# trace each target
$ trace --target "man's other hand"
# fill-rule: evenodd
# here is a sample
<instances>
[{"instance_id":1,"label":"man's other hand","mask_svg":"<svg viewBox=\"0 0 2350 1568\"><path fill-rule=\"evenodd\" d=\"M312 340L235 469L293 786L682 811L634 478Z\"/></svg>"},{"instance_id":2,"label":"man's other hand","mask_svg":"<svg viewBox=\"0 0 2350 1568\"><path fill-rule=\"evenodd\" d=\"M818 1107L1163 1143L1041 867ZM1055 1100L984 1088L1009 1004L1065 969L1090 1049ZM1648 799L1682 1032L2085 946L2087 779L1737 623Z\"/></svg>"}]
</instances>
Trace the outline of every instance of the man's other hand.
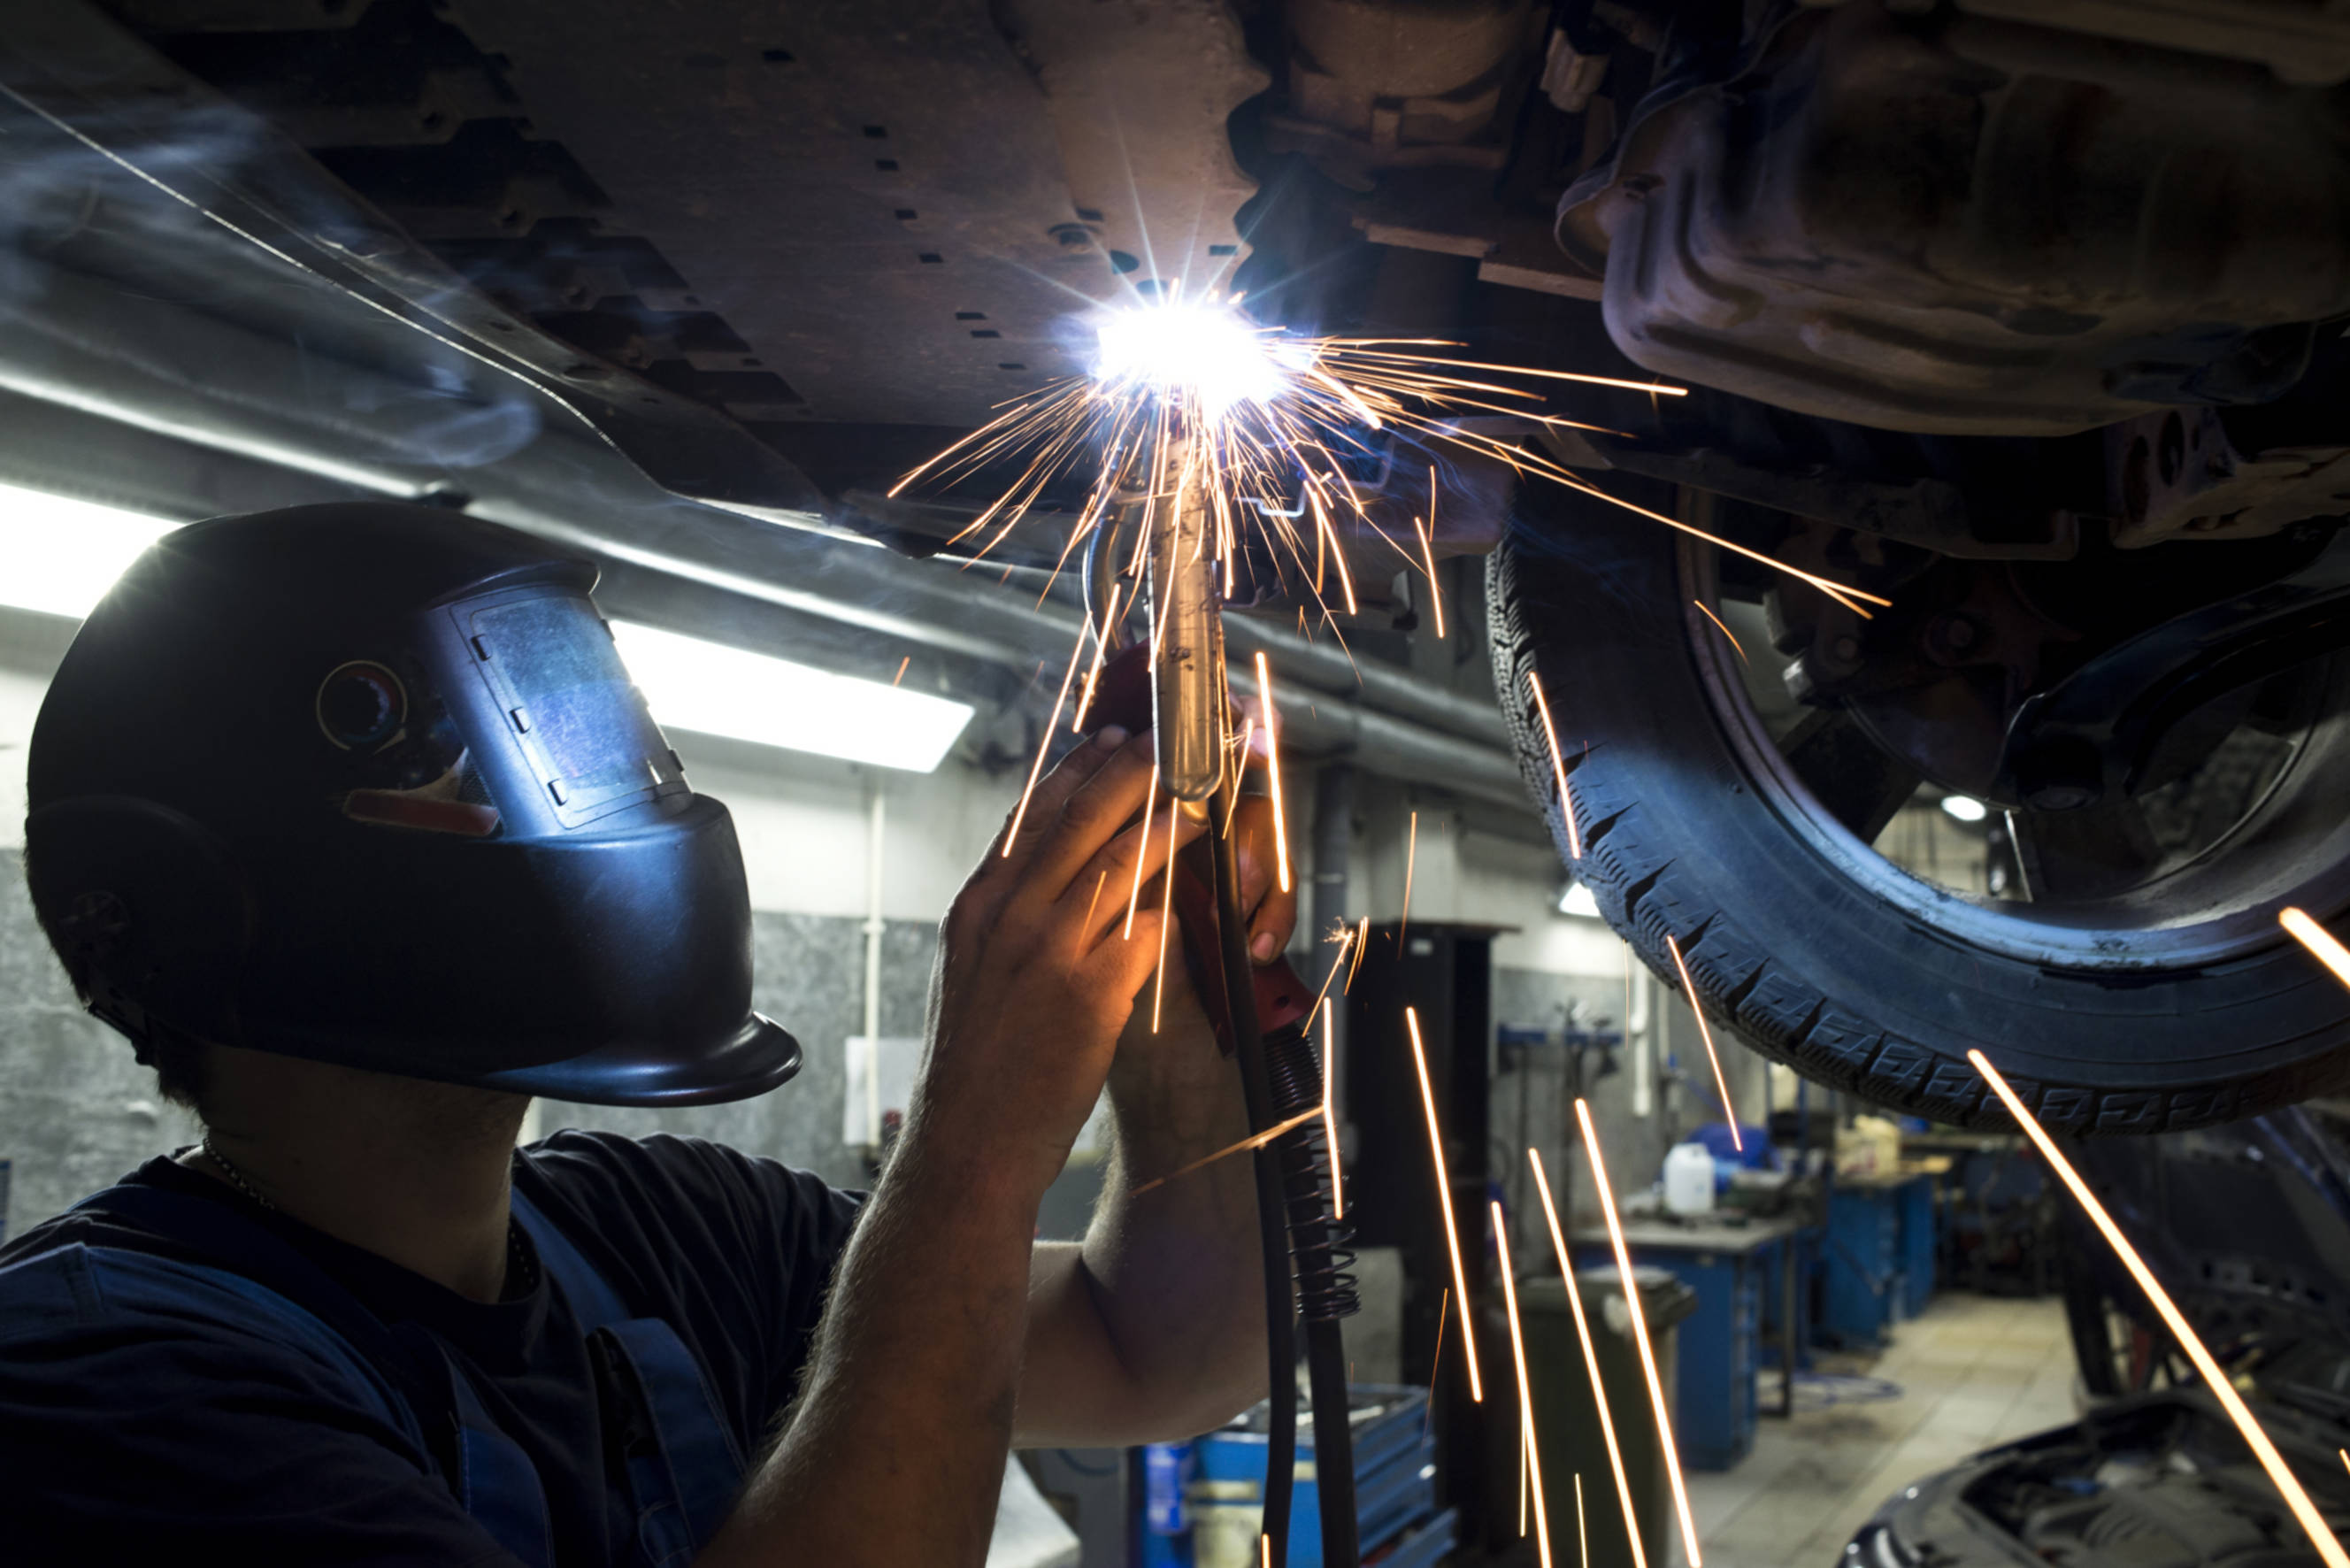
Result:
<instances>
[{"instance_id":1,"label":"man's other hand","mask_svg":"<svg viewBox=\"0 0 2350 1568\"><path fill-rule=\"evenodd\" d=\"M1236 1074L1236 1068L1216 1052L1207 1010L1180 950L1180 931L1172 935L1157 1031L1152 1028L1151 993L1139 997L1120 1037L1110 1085L1116 1093L1141 1075L1153 1081L1171 1071L1189 1082ZM1280 890L1275 857L1277 853L1271 800L1263 796L1246 796L1237 805L1233 826L1243 909L1248 911L1248 948L1253 965L1261 967L1277 961L1289 941L1296 918L1295 877L1291 891ZM1163 1100L1165 1111L1180 1114L1185 1099L1179 1096Z\"/></svg>"},{"instance_id":2,"label":"man's other hand","mask_svg":"<svg viewBox=\"0 0 2350 1568\"><path fill-rule=\"evenodd\" d=\"M1146 899L1127 926L1128 897L1137 877L1151 882L1167 861L1170 825L1163 805L1145 832L1140 818L1152 778L1150 736L1129 737L1113 726L1074 750L1040 781L1009 846L1002 836L957 896L943 923L924 1061L909 1133L979 1180L1015 1182L1037 1197L1056 1175L1105 1082L1119 1034L1160 953L1160 907ZM1179 847L1200 831L1186 820L1175 831Z\"/></svg>"}]
</instances>

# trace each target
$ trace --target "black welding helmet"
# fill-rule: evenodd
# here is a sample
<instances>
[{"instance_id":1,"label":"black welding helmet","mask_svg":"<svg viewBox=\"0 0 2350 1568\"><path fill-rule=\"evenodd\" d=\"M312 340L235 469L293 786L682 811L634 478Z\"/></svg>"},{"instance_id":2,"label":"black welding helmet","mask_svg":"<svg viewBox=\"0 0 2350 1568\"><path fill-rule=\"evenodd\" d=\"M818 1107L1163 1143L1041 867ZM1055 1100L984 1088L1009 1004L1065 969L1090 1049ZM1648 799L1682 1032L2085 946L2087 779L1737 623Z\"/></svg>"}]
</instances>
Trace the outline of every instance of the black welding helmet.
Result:
<instances>
[{"instance_id":1,"label":"black welding helmet","mask_svg":"<svg viewBox=\"0 0 2350 1568\"><path fill-rule=\"evenodd\" d=\"M597 569L516 532L443 510L340 503L213 520L170 534L133 566L82 627L48 690L31 742L26 863L35 903L90 1009L139 1044L168 1034L414 1076L610 1105L723 1102L764 1092L793 1075L801 1052L788 1033L751 1011L750 909L737 839L724 806L691 791L589 597Z\"/></svg>"}]
</instances>

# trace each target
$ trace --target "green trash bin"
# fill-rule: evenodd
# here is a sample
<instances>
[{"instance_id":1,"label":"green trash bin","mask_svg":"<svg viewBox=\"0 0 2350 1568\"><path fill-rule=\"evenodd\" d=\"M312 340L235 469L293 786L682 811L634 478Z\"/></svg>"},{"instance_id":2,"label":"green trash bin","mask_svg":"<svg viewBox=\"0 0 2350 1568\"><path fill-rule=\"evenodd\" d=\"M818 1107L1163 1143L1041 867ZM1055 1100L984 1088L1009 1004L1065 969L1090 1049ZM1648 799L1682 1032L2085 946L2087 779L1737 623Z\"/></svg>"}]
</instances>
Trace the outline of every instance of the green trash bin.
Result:
<instances>
[{"instance_id":1,"label":"green trash bin","mask_svg":"<svg viewBox=\"0 0 2350 1568\"><path fill-rule=\"evenodd\" d=\"M1563 1282L1555 1277L1527 1281L1517 1289L1544 1470L1544 1498L1555 1563L1575 1563L1576 1557L1575 1475L1580 1472L1591 1568L1632 1568L1633 1555L1597 1410ZM1648 1568L1666 1568L1676 1511L1652 1404L1617 1272L1609 1267L1579 1271L1576 1277L1626 1471ZM1635 1275L1669 1410L1674 1407L1677 1327L1697 1307L1696 1293L1667 1270L1638 1265ZM1492 1468L1516 1477L1515 1445L1512 1442Z\"/></svg>"}]
</instances>

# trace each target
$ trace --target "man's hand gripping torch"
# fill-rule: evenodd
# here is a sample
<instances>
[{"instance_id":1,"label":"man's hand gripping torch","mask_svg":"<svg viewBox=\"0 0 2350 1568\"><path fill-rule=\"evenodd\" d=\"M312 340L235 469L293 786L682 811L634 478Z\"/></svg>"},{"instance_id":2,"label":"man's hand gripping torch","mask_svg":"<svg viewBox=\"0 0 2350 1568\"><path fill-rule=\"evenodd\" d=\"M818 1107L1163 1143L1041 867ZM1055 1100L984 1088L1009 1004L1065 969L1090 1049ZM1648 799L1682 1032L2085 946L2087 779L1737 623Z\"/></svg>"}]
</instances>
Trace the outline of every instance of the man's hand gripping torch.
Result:
<instances>
[{"instance_id":1,"label":"man's hand gripping torch","mask_svg":"<svg viewBox=\"0 0 2350 1568\"><path fill-rule=\"evenodd\" d=\"M1107 560L1131 526L1149 526L1145 587L1150 633L1106 660L1087 715L1089 724L1152 729L1160 782L1178 809L1208 827L1169 867L1185 961L1223 1052L1237 1058L1252 1131L1259 1133L1322 1106L1326 1082L1306 1034L1314 995L1284 958L1252 963L1232 824L1244 762L1231 747L1232 714L1208 495L1201 485L1178 482L1173 494L1131 497L1115 524L1097 527L1085 560L1086 595L1106 639L1111 636ZM1332 1216L1320 1125L1309 1121L1253 1151L1268 1302L1270 1403L1264 1528L1273 1568L1284 1564L1295 1433L1295 1316L1306 1319L1325 1565L1359 1563L1346 1373L1338 1321L1357 1310L1346 1228ZM1180 452L1157 467L1161 475L1186 472Z\"/></svg>"}]
</instances>

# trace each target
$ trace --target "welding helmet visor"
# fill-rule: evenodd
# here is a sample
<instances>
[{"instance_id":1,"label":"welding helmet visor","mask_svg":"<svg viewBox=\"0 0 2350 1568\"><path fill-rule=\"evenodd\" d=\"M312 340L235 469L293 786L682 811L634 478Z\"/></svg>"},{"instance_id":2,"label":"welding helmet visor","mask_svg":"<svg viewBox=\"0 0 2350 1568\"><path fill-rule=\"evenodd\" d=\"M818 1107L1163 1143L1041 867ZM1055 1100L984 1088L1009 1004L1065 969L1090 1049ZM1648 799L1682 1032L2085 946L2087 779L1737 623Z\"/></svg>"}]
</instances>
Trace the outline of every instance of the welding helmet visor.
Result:
<instances>
[{"instance_id":1,"label":"welding helmet visor","mask_svg":"<svg viewBox=\"0 0 2350 1568\"><path fill-rule=\"evenodd\" d=\"M700 1103L763 1093L797 1070L797 1043L750 1008L750 915L740 851L724 806L692 792L589 597L595 568L494 524L421 508L342 504L218 520L171 535L138 564L88 621L51 686L34 735L26 858L36 904L92 1009L138 1040L159 1032L393 1073L612 1105Z\"/></svg>"}]
</instances>

